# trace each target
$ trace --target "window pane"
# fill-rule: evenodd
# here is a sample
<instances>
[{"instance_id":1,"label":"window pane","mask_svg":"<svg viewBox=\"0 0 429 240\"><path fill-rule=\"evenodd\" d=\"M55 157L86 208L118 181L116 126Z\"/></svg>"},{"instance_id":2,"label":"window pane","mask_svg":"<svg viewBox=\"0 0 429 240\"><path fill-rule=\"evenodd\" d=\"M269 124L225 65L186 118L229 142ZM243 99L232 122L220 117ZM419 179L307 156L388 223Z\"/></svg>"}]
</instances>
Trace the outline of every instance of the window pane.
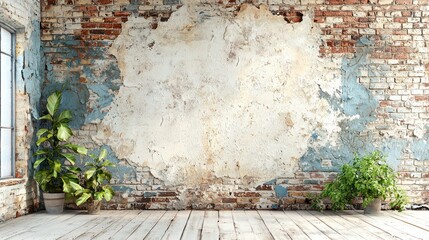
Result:
<instances>
[{"instance_id":1,"label":"window pane","mask_svg":"<svg viewBox=\"0 0 429 240\"><path fill-rule=\"evenodd\" d=\"M1 63L1 73L0 77L1 85L0 87L1 91L0 100L1 98L1 111L0 113L1 117L1 121L0 123L2 127L12 127L12 71L11 57L1 53L0 59Z\"/></svg>"},{"instance_id":2,"label":"window pane","mask_svg":"<svg viewBox=\"0 0 429 240\"><path fill-rule=\"evenodd\" d=\"M2 178L7 177L11 177L12 175L12 130L10 129L1 129L1 136L0 140L1 142L1 146L0 150L1 154L0 158L1 160L1 168L0 177Z\"/></svg>"},{"instance_id":3,"label":"window pane","mask_svg":"<svg viewBox=\"0 0 429 240\"><path fill-rule=\"evenodd\" d=\"M12 34L6 30L2 28L1 29L1 51L6 53L10 55L11 55L12 49Z\"/></svg>"}]
</instances>

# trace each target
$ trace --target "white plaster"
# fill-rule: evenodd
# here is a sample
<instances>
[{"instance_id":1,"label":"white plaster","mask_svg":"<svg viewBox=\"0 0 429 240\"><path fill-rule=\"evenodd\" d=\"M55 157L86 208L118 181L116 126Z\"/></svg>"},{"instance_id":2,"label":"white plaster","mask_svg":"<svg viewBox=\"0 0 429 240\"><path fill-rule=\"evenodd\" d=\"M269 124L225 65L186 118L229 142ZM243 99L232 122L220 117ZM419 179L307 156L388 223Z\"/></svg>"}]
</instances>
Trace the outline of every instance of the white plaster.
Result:
<instances>
[{"instance_id":1,"label":"white plaster","mask_svg":"<svg viewBox=\"0 0 429 240\"><path fill-rule=\"evenodd\" d=\"M320 32L308 16L301 23L287 24L282 17L274 16L262 5L260 9L245 5L236 17L215 10L202 12L186 5L172 15L168 22L161 22L156 30L149 29L150 21L133 17L126 23L121 35L116 40L110 51L118 58L124 84L115 98L94 139L101 143L110 145L120 158L125 158L138 165L150 167L152 173L169 185L195 185L212 178L243 178L252 177L264 181L280 176L292 177L298 168L298 160L306 150L313 132L317 132L320 137L310 144L334 143L339 131L338 122L341 118L319 94L320 89L334 95L340 85L339 67L330 61L319 58Z\"/></svg>"}]
</instances>

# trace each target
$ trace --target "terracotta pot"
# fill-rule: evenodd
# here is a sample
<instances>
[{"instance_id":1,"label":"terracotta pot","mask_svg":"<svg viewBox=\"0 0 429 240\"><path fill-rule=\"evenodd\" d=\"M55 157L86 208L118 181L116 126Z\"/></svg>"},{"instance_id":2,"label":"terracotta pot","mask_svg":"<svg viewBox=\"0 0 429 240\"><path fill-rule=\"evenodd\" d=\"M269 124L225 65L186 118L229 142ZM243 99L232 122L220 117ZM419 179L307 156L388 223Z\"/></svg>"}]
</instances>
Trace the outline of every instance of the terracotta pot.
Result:
<instances>
[{"instance_id":1,"label":"terracotta pot","mask_svg":"<svg viewBox=\"0 0 429 240\"><path fill-rule=\"evenodd\" d=\"M377 198L378 199L375 199L369 204L367 206L364 210L364 214L377 214L381 213L381 199Z\"/></svg>"},{"instance_id":2,"label":"terracotta pot","mask_svg":"<svg viewBox=\"0 0 429 240\"><path fill-rule=\"evenodd\" d=\"M44 205L47 212L47 213L52 214L59 214L63 212L64 206L65 193L47 193L43 192Z\"/></svg>"},{"instance_id":3,"label":"terracotta pot","mask_svg":"<svg viewBox=\"0 0 429 240\"><path fill-rule=\"evenodd\" d=\"M97 215L101 214L100 213L101 205L101 201L94 200L89 202L88 201L87 206L88 214Z\"/></svg>"}]
</instances>

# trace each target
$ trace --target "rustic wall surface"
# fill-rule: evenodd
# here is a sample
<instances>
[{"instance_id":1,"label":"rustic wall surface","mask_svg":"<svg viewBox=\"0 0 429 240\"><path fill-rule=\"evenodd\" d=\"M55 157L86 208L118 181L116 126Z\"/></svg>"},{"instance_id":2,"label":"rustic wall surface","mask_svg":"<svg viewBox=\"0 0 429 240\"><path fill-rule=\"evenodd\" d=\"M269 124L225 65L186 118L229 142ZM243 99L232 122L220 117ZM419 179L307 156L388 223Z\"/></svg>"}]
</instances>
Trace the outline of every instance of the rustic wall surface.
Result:
<instances>
[{"instance_id":1,"label":"rustic wall surface","mask_svg":"<svg viewBox=\"0 0 429 240\"><path fill-rule=\"evenodd\" d=\"M31 158L30 147L32 143L33 128L31 115L37 117L38 113L37 108L41 93L41 54L40 49L41 45L40 34L40 0L24 0L20 1L10 0L4 0L0 2L0 23L7 25L15 30L16 40L16 117L15 121L16 131L15 178L0 180L0 222L31 212L38 207L37 187L31 176L30 165Z\"/></svg>"},{"instance_id":2,"label":"rustic wall surface","mask_svg":"<svg viewBox=\"0 0 429 240\"><path fill-rule=\"evenodd\" d=\"M320 191L324 183L332 178L342 164L351 160L354 152L364 153L378 148L388 155L388 162L400 173L400 182L413 204L429 203L429 148L428 144L429 92L429 9L427 0L378 0L239 1L65 0L42 0L42 42L45 60L45 80L41 95L46 96L54 90L63 88L67 107L75 112L74 127L78 129L75 140L89 147L107 147L110 158L119 165L114 171L114 184L118 194L106 208L212 208L219 209L242 208L307 208L307 193Z\"/></svg>"}]
</instances>

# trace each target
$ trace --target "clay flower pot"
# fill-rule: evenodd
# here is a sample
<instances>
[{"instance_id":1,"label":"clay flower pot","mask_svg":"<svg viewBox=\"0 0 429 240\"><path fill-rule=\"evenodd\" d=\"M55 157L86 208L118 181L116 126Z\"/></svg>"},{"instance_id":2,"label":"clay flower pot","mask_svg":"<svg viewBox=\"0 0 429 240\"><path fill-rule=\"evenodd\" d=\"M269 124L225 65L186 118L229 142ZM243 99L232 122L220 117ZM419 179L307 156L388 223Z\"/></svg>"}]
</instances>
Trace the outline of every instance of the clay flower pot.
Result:
<instances>
[{"instance_id":1,"label":"clay flower pot","mask_svg":"<svg viewBox=\"0 0 429 240\"><path fill-rule=\"evenodd\" d=\"M369 204L367 206L364 210L364 214L377 214L381 213L381 200L380 198L376 198Z\"/></svg>"},{"instance_id":2,"label":"clay flower pot","mask_svg":"<svg viewBox=\"0 0 429 240\"><path fill-rule=\"evenodd\" d=\"M48 214L59 214L63 212L64 205L65 193L47 193L43 192L43 196L45 208Z\"/></svg>"},{"instance_id":3,"label":"clay flower pot","mask_svg":"<svg viewBox=\"0 0 429 240\"><path fill-rule=\"evenodd\" d=\"M88 201L87 206L88 214L95 215L99 215L100 213L101 205L101 201L94 200L89 202Z\"/></svg>"}]
</instances>

